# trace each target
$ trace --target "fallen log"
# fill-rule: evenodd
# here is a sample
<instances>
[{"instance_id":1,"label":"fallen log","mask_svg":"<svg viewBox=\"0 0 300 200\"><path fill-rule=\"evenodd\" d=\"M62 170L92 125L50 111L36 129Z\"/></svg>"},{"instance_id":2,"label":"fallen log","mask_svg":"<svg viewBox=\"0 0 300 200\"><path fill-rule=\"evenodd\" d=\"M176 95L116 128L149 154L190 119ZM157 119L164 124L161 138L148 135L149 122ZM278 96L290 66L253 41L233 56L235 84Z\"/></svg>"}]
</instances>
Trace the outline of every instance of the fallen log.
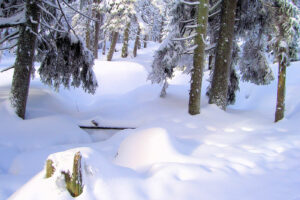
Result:
<instances>
[{"instance_id":1,"label":"fallen log","mask_svg":"<svg viewBox=\"0 0 300 200\"><path fill-rule=\"evenodd\" d=\"M80 125L79 127L82 129L87 129L102 130L120 130L133 129L137 129L133 127L109 127L93 126L84 126Z\"/></svg>"}]
</instances>

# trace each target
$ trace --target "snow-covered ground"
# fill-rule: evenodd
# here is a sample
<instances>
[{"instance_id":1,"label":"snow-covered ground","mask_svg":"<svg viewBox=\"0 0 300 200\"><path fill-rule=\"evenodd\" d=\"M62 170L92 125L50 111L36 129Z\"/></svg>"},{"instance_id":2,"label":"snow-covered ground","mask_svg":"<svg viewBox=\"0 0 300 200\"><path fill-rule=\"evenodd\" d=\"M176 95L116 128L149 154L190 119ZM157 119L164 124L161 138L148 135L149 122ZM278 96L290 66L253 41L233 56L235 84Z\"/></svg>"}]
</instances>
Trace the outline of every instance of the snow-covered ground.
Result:
<instances>
[{"instance_id":1,"label":"snow-covered ground","mask_svg":"<svg viewBox=\"0 0 300 200\"><path fill-rule=\"evenodd\" d=\"M276 97L276 80L266 87L241 82L236 104L229 107L226 112L219 110L216 106L208 104L203 92L201 107L201 115L193 116L187 114L189 83L189 76L180 73L172 80L166 98L159 98L161 86L152 84L146 80L150 67L153 53L159 45L151 43L149 48L141 50L137 58L120 59L120 52L116 53L113 62L106 62L104 57L95 61L94 69L99 83L99 88L94 96L84 93L81 89L69 90L62 89L57 93L41 83L37 74L31 85L27 110L27 120L24 121L16 117L9 105L9 93L13 70L0 74L0 199L22 200L61 199L73 199L65 188L61 170L72 170L72 162L74 154L79 151L83 154L82 167L84 188L82 194L75 199L87 200L91 199L108 200L225 200L300 200L300 78L300 63L293 63L287 73L286 118L277 124L273 123ZM77 125L91 125L91 119L103 126L120 126L137 127L137 129L114 132L96 132L88 133L80 129ZM54 161L56 169L55 174L46 180L44 166L48 156ZM8 67L13 61L12 57L7 56L0 62L0 68ZM203 91L208 83L204 81ZM276 64L273 72L277 74ZM206 71L205 80L209 77Z\"/></svg>"}]
</instances>

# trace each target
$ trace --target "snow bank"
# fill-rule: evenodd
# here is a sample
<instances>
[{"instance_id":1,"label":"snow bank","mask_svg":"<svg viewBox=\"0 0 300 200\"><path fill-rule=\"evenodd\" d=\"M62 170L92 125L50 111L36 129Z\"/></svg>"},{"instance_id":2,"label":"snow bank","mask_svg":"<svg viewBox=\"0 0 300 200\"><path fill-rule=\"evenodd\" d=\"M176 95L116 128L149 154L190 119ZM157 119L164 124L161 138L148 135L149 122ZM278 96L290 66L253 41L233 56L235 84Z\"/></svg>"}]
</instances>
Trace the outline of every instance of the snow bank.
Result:
<instances>
[{"instance_id":1,"label":"snow bank","mask_svg":"<svg viewBox=\"0 0 300 200\"><path fill-rule=\"evenodd\" d=\"M0 160L0 199L73 199L66 190L60 170L72 170L72 161L75 153L80 151L83 157L82 166L84 189L82 195L76 198L81 200L94 199L114 200L119 199L139 200L143 199L210 200L293 200L300 199L300 137L298 124L300 120L300 97L299 62L293 63L287 72L286 118L278 123L273 123L276 99L276 81L267 86L257 86L246 83L241 83L236 103L225 112L213 105L209 105L203 92L201 106L201 115L191 116L187 114L189 83L189 76L177 72L175 78L171 81L166 98L159 98L160 86L150 84L146 79L156 45L150 43L150 47L142 50L137 58L121 59L118 51L113 62L97 60L95 70L100 87L95 96L84 94L82 90L66 90L62 88L57 94L41 84L38 77L33 81L29 97L28 112L28 120L23 121L16 117L9 105L8 100L12 71L0 75ZM96 136L91 137L79 128L78 124L89 124L92 119L104 126L132 126L138 129L120 131L102 141ZM53 159L57 170L51 178L45 179L44 165L48 157ZM204 91L208 83L204 81L203 87ZM209 77L206 71L204 80ZM273 70L276 74L276 65Z\"/></svg>"}]
</instances>

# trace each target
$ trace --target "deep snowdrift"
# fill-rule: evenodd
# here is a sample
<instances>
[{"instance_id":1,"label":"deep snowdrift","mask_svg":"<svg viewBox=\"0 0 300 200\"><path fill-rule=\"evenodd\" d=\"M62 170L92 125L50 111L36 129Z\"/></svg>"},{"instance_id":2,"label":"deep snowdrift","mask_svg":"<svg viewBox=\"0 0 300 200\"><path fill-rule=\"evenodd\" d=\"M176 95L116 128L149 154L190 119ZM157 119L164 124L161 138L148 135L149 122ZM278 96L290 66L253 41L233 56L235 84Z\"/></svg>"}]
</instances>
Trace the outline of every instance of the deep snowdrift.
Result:
<instances>
[{"instance_id":1,"label":"deep snowdrift","mask_svg":"<svg viewBox=\"0 0 300 200\"><path fill-rule=\"evenodd\" d=\"M40 83L38 76L32 81L28 104L27 115L28 119L24 121L17 118L10 107L8 100L12 71L0 74L0 199L38 200L43 199L73 199L65 189L63 177L60 172L64 170L72 171L72 162L74 154L79 151L83 154L82 167L84 191L77 199L92 199L115 200L121 199L140 200L144 199L213 200L300 200L300 133L299 129L300 115L300 63L293 63L287 73L286 118L277 124L273 123L276 99L276 81L267 86L257 86L242 82L236 104L228 108L227 112L221 111L215 106L207 104L207 98L202 94L201 114L196 116L187 115L189 76L180 73L172 80L166 98L158 98L161 86L149 84L146 80L153 53L158 45L152 43L149 48L142 50L137 58L120 59L119 52L113 62L97 60L94 68L100 85L97 93L93 96L84 93L79 89L66 90L62 88L58 94ZM90 125L90 120L96 120L99 124L107 126L127 126L138 127L134 130L126 130L108 134L113 136L103 141L100 133L87 133L79 128L79 124ZM44 163L48 157L54 161L56 169L55 173L50 179L45 179ZM14 60L7 58L0 68L6 67ZM205 80L203 90L208 86ZM274 74L278 73L274 64ZM209 77L206 72L204 80Z\"/></svg>"}]
</instances>

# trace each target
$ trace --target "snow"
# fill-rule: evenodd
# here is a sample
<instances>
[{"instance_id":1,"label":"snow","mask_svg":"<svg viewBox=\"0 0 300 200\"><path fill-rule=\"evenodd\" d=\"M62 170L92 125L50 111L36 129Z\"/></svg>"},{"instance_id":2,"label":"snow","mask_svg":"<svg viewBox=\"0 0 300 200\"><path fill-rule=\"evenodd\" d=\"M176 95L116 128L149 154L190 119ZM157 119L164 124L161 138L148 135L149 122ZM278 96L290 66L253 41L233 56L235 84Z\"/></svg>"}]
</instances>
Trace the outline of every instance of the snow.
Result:
<instances>
[{"instance_id":1,"label":"snow","mask_svg":"<svg viewBox=\"0 0 300 200\"><path fill-rule=\"evenodd\" d=\"M139 200L143 199L210 200L300 200L300 136L299 132L300 108L300 97L299 62L293 63L287 70L286 118L278 123L273 123L276 99L276 80L264 87L241 82L236 104L228 107L226 113L213 105L208 105L204 92L201 97L201 115L191 116L187 113L190 76L177 71L169 83L166 98L159 98L162 85L153 85L146 79L151 66L152 55L159 45L150 42L147 49L140 50L136 58L131 57L124 59L120 57L120 44L112 62L105 61L105 56L95 61L94 69L99 85L95 95L86 94L80 89L66 90L62 88L56 93L40 82L38 75L32 80L27 109L27 121L17 118L9 104L9 93L13 69L0 74L0 199L20 200L61 199L73 199L66 190L61 171L71 171L74 154L80 150L82 157L83 193L75 199L81 200L94 199L109 200L122 199ZM91 125L92 119L104 126L124 126L137 128L120 131L92 131L86 132L80 129L77 125ZM48 158L53 160L56 170L51 178L45 179L45 163ZM9 66L13 63L15 57L5 56L0 64L0 70ZM278 71L276 64L271 67L275 75ZM209 72L205 72L204 80L208 80ZM207 87L208 82L204 81L202 91Z\"/></svg>"}]
</instances>

